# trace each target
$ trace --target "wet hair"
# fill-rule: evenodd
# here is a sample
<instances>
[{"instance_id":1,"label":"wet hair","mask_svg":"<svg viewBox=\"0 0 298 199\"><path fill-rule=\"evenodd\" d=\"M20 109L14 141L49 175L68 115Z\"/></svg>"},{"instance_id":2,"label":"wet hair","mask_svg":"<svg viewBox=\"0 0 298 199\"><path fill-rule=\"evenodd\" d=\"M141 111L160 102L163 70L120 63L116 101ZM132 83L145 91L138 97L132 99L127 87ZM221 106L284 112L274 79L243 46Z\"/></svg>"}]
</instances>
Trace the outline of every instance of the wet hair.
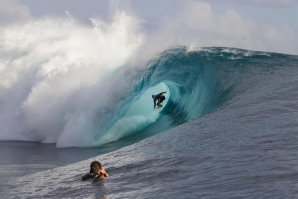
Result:
<instances>
[{"instance_id":1,"label":"wet hair","mask_svg":"<svg viewBox=\"0 0 298 199\"><path fill-rule=\"evenodd\" d=\"M92 174L96 174L99 172L97 171L101 169L101 165L100 162L96 161L92 161L94 162L91 162L90 167L90 173Z\"/></svg>"}]
</instances>

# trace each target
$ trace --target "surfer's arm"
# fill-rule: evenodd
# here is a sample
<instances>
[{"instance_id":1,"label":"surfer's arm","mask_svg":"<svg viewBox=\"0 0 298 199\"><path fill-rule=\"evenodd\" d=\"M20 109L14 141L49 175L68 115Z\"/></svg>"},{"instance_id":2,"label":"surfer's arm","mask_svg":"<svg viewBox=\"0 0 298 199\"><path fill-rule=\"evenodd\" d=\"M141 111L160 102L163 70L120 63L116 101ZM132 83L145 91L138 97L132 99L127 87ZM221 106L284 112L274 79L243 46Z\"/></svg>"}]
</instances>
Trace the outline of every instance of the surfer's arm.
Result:
<instances>
[{"instance_id":1,"label":"surfer's arm","mask_svg":"<svg viewBox=\"0 0 298 199\"><path fill-rule=\"evenodd\" d=\"M156 103L154 101L154 110L156 107Z\"/></svg>"},{"instance_id":2,"label":"surfer's arm","mask_svg":"<svg viewBox=\"0 0 298 199\"><path fill-rule=\"evenodd\" d=\"M165 92L161 92L160 95L167 93Z\"/></svg>"}]
</instances>

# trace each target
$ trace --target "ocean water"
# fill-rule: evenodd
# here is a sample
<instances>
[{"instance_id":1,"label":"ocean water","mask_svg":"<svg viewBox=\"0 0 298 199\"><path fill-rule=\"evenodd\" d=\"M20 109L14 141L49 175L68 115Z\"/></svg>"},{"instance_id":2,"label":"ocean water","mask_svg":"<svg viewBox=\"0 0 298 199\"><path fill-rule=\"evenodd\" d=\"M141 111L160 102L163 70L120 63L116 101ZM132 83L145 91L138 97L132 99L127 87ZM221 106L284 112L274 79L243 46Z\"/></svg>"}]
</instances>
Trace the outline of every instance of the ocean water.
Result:
<instances>
[{"instance_id":1,"label":"ocean water","mask_svg":"<svg viewBox=\"0 0 298 199\"><path fill-rule=\"evenodd\" d=\"M297 198L298 192L298 141L298 104L298 56L225 47L214 47L196 48L182 45L167 48L155 53L143 54L143 35L130 25L136 23L132 17L121 15L112 25L94 20L94 28L78 27L73 21L69 20L59 22L48 19L42 23L33 23L1 29L0 52L0 141L1 155L0 172L0 193L2 198ZM81 177L89 171L89 163L94 160L100 161L110 176L102 181L81 181ZM166 98L162 109L154 110L151 95L162 91L167 91ZM44 30L43 26L52 26L51 30Z\"/></svg>"}]
</instances>

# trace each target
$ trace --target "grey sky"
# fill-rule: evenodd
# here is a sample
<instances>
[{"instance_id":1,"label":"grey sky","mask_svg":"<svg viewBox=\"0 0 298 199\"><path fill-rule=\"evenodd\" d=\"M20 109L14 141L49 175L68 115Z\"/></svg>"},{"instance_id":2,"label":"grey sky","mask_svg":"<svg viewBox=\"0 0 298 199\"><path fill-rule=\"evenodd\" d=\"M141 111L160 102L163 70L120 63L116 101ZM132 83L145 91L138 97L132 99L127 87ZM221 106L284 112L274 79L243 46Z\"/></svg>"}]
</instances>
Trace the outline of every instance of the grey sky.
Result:
<instances>
[{"instance_id":1,"label":"grey sky","mask_svg":"<svg viewBox=\"0 0 298 199\"><path fill-rule=\"evenodd\" d=\"M284 24L290 24L298 28L298 24L297 20L298 16L298 2L294 0L222 0L200 0L203 2L209 3L215 14L217 13L221 14L230 9L236 10L238 12L243 16L251 19L257 22L263 23L261 22ZM109 12L109 4L112 0L88 0L84 1L80 0L34 0L19 0L19 2L29 8L32 16L40 17L46 15L65 15L65 11L69 11L73 16L85 21L90 17L97 16L105 17ZM123 0L121 6L125 9L129 9L140 17L153 18L157 18L166 15L171 15L179 12L179 7L185 0L133 0ZM125 6L125 4L129 4L129 6Z\"/></svg>"},{"instance_id":2,"label":"grey sky","mask_svg":"<svg viewBox=\"0 0 298 199\"><path fill-rule=\"evenodd\" d=\"M32 18L37 19L47 16L56 17L67 17L66 10L73 17L79 21L86 24L91 24L89 19L92 17L98 17L104 20L108 20L112 17L114 8L121 9L133 15L146 21L142 27L149 30L156 26L160 27L161 23L167 31L172 31L177 36L185 33L187 28L190 29L186 35L200 35L199 45L209 46L224 45L230 44L231 46L259 50L270 50L287 53L298 54L298 12L298 0L292 0L199 0L123 0L121 1L113 0L32 0L0 0L0 24L8 24L17 21L24 21ZM180 37L183 44L186 39ZM235 39L229 38L230 33ZM246 37L245 41L240 39Z\"/></svg>"}]
</instances>

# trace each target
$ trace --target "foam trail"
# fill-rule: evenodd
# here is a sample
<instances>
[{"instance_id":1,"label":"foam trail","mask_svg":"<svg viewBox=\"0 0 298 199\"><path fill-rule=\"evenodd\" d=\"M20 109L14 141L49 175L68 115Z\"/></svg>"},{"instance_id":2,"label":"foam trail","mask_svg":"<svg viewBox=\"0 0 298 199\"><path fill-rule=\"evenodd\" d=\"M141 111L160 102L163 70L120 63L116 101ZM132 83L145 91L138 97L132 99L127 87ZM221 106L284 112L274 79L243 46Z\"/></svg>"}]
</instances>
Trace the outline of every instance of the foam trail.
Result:
<instances>
[{"instance_id":1,"label":"foam trail","mask_svg":"<svg viewBox=\"0 0 298 199\"><path fill-rule=\"evenodd\" d=\"M121 94L122 89L126 89L128 83L125 78L118 77L117 81L110 78L113 72L126 64L142 43L143 35L138 31L139 24L138 20L122 12L117 12L110 24L95 18L91 19L93 27L88 27L78 24L73 18L47 18L31 21L25 24L0 27L0 122L1 127L0 140L28 140L49 143L57 143L57 146L81 146L92 145L92 135L98 132L97 125L98 121L115 111L110 106Z\"/></svg>"}]
</instances>

